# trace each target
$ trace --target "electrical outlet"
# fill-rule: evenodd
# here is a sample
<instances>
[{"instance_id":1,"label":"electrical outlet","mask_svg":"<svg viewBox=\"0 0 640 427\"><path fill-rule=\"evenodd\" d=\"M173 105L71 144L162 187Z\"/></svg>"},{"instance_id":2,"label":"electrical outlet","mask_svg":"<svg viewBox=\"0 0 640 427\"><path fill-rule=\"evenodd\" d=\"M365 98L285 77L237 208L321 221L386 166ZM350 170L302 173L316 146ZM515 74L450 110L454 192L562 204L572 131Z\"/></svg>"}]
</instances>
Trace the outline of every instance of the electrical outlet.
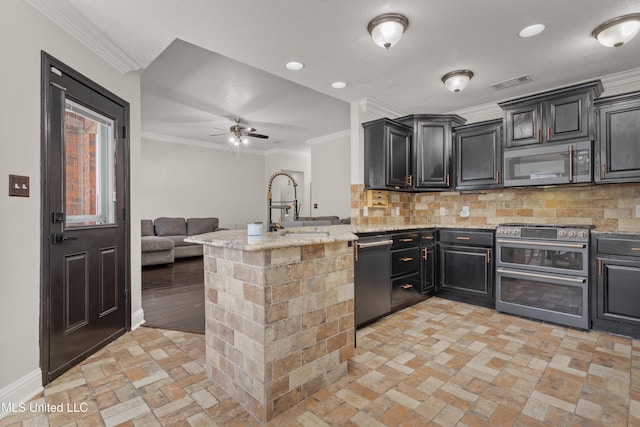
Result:
<instances>
[{"instance_id":1,"label":"electrical outlet","mask_svg":"<svg viewBox=\"0 0 640 427\"><path fill-rule=\"evenodd\" d=\"M439 212L440 216L444 216L446 215L446 211L445 207L440 207Z\"/></svg>"},{"instance_id":2,"label":"electrical outlet","mask_svg":"<svg viewBox=\"0 0 640 427\"><path fill-rule=\"evenodd\" d=\"M369 207L365 206L363 208L363 215L364 217L368 217L368 208Z\"/></svg>"},{"instance_id":3,"label":"electrical outlet","mask_svg":"<svg viewBox=\"0 0 640 427\"><path fill-rule=\"evenodd\" d=\"M400 207L396 207L395 211L395 215L398 216L400 216Z\"/></svg>"}]
</instances>

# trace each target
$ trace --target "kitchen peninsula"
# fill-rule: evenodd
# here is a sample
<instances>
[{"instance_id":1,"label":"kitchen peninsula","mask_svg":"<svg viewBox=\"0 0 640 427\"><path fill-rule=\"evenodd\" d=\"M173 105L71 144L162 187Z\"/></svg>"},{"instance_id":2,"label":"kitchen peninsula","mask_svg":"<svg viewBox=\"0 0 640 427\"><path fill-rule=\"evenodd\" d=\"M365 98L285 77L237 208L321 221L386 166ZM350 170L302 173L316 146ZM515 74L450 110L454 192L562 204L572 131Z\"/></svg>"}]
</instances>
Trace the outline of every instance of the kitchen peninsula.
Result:
<instances>
[{"instance_id":1,"label":"kitchen peninsula","mask_svg":"<svg viewBox=\"0 0 640 427\"><path fill-rule=\"evenodd\" d=\"M204 245L206 342L206 362L208 375L246 409L261 421L265 422L297 404L321 388L336 381L347 373L347 360L353 356L355 339L353 261L352 242L358 238L346 227L337 226L321 228L287 229L258 236L248 236L246 230L231 230L188 237L188 241Z\"/></svg>"}]
</instances>

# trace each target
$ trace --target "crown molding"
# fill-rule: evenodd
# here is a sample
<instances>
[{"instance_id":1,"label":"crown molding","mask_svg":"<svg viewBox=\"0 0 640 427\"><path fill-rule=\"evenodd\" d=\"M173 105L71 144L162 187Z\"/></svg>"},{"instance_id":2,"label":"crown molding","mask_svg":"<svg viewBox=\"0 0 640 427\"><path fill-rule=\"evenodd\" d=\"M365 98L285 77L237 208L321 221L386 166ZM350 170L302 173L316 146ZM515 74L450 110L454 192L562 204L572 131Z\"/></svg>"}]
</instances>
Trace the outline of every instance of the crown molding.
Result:
<instances>
[{"instance_id":1,"label":"crown molding","mask_svg":"<svg viewBox=\"0 0 640 427\"><path fill-rule=\"evenodd\" d=\"M480 105L466 108L447 113L448 114L456 114L468 120L467 124L474 122L489 120L503 117L503 110L499 107L497 103L488 103Z\"/></svg>"},{"instance_id":2,"label":"crown molding","mask_svg":"<svg viewBox=\"0 0 640 427\"><path fill-rule=\"evenodd\" d=\"M409 114L399 110L396 110L383 104L368 98L365 98L358 101L359 103L360 112L372 115L378 115L382 117L393 118L401 117Z\"/></svg>"},{"instance_id":3,"label":"crown molding","mask_svg":"<svg viewBox=\"0 0 640 427\"><path fill-rule=\"evenodd\" d=\"M312 145L325 142L334 140L345 137L349 137L351 133L349 129L337 132L314 138L309 139L305 141L307 144Z\"/></svg>"},{"instance_id":4,"label":"crown molding","mask_svg":"<svg viewBox=\"0 0 640 427\"><path fill-rule=\"evenodd\" d=\"M227 145L228 144L223 145L211 142L212 143L197 140L147 132L141 132L141 138L164 142L193 146L222 151L239 152L250 154L263 156L266 155L267 151L258 150L246 147L239 147Z\"/></svg>"},{"instance_id":5,"label":"crown molding","mask_svg":"<svg viewBox=\"0 0 640 427\"><path fill-rule=\"evenodd\" d=\"M102 33L94 27L89 27L86 23L87 21L81 13L74 7L68 3L52 0L24 0L29 4L97 55L123 74L141 70L142 66L140 65L112 42Z\"/></svg>"},{"instance_id":6,"label":"crown molding","mask_svg":"<svg viewBox=\"0 0 640 427\"><path fill-rule=\"evenodd\" d=\"M608 95L614 93L621 93L625 92L636 91L640 89L640 68L636 68L629 70L612 74L601 77L605 95Z\"/></svg>"}]
</instances>

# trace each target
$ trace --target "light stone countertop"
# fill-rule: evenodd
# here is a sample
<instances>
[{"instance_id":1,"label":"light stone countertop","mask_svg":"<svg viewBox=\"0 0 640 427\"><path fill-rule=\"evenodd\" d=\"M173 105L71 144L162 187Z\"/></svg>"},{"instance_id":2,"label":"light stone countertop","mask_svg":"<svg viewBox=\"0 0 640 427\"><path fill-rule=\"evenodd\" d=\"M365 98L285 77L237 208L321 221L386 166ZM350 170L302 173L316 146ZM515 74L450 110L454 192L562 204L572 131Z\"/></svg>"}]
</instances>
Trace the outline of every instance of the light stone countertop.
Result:
<instances>
[{"instance_id":1,"label":"light stone countertop","mask_svg":"<svg viewBox=\"0 0 640 427\"><path fill-rule=\"evenodd\" d=\"M358 239L357 233L385 233L397 231L409 231L421 229L448 228L464 228L466 227L438 226L431 224L393 225L360 225L344 224L340 225L324 226L291 227L273 232L266 232L260 236L247 236L247 230L226 230L186 237L185 241L209 246L230 248L254 251L269 249L346 241L353 241ZM480 228L495 229L492 227L471 227L476 229Z\"/></svg>"},{"instance_id":2,"label":"light stone countertop","mask_svg":"<svg viewBox=\"0 0 640 427\"><path fill-rule=\"evenodd\" d=\"M334 226L310 227L293 227L271 232L266 232L260 236L248 236L247 230L226 230L187 237L185 241L204 245L253 251L265 250L279 248L300 246L357 240L358 238L351 230L349 225L338 225Z\"/></svg>"}]
</instances>

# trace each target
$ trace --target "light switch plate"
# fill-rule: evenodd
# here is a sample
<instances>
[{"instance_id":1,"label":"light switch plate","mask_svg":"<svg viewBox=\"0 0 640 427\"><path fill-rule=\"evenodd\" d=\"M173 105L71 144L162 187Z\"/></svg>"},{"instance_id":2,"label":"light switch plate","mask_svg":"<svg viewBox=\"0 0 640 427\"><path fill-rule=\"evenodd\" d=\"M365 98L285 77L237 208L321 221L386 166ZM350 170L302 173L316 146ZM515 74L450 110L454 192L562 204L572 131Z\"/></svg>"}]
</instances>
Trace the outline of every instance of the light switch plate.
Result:
<instances>
[{"instance_id":1,"label":"light switch plate","mask_svg":"<svg viewBox=\"0 0 640 427\"><path fill-rule=\"evenodd\" d=\"M640 218L640 205L636 205L635 208L635 218Z\"/></svg>"},{"instance_id":2,"label":"light switch plate","mask_svg":"<svg viewBox=\"0 0 640 427\"><path fill-rule=\"evenodd\" d=\"M9 196L25 197L29 197L29 176L23 176L13 175L9 174Z\"/></svg>"}]
</instances>

